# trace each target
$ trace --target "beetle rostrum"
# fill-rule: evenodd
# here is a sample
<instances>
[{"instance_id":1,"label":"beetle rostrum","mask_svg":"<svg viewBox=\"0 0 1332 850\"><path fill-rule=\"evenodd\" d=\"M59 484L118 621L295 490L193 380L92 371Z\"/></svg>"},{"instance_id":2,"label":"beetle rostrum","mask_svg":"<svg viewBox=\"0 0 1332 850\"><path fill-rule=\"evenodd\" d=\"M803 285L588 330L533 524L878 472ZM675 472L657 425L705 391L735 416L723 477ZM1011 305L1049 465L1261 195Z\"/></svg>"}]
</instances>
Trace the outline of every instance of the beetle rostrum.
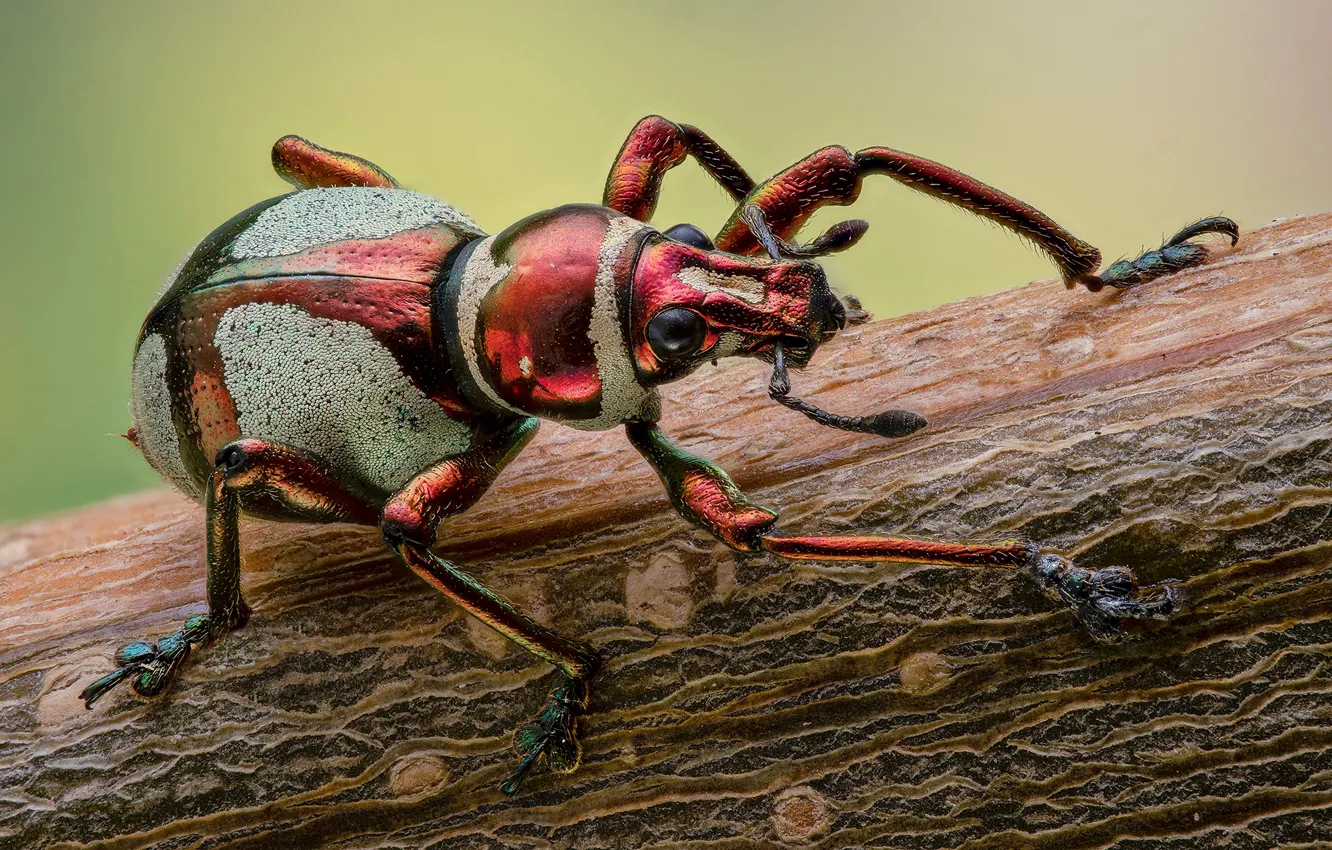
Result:
<instances>
[{"instance_id":1,"label":"beetle rostrum","mask_svg":"<svg viewBox=\"0 0 1332 850\"><path fill-rule=\"evenodd\" d=\"M833 294L817 259L857 244L869 225L845 220L805 244L794 240L808 218L823 206L853 203L867 175L880 175L978 214L1032 242L1055 262L1068 285L1130 287L1207 259L1199 235L1239 235L1229 218L1203 219L1154 251L1099 272L1100 253L1027 204L950 168L891 148L823 148L759 183L702 130L651 115L637 124L612 164L600 204L570 204L534 214L492 235L445 202L403 188L371 162L287 135L272 148L273 165L296 191L255 204L227 221L198 245L151 309L140 331L131 373L131 439L155 470L206 509L207 610L156 642L134 641L115 654L117 669L82 691L88 707L122 681L142 696L161 693L180 675L189 656L245 624L250 612L240 592L239 516L372 525L406 566L469 613L558 671L545 706L514 734L518 765L501 787L511 794L534 772L571 773L582 758L576 727L603 659L591 645L546 628L431 549L439 525L476 503L546 419L588 431L618 428L658 475L679 515L736 551L818 561L904 561L1016 570L1074 613L1096 638L1114 639L1126 620L1166 619L1178 608L1170 586L1140 587L1127 567L1090 572L1025 540L982 544L932 542L885 536L792 534L778 528L776 511L751 501L717 465L675 446L659 428L659 387L721 357L754 357L772 365L771 398L827 427L896 438L924 427L920 415L896 409L870 416L835 415L791 395L789 369L810 366L820 348L847 326L869 318L853 297ZM735 212L712 238L691 224L658 231L650 223L665 172L691 157L735 200ZM773 406L774 429L804 425Z\"/></svg>"}]
</instances>

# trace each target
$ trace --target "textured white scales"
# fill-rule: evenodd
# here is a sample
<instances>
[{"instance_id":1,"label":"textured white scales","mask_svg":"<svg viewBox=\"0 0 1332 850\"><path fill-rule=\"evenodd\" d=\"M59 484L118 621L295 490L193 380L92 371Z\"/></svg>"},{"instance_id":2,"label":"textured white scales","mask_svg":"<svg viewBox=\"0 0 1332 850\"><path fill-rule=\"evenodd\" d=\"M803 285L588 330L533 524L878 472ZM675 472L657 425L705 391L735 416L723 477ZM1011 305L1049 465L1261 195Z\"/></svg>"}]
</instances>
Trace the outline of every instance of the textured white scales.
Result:
<instances>
[{"instance_id":1,"label":"textured white scales","mask_svg":"<svg viewBox=\"0 0 1332 850\"><path fill-rule=\"evenodd\" d=\"M733 275L702 267L686 267L676 273L677 278L694 289L705 294L720 293L732 296L752 304L760 304L766 297L766 291L761 281L741 275Z\"/></svg>"},{"instance_id":2,"label":"textured white scales","mask_svg":"<svg viewBox=\"0 0 1332 850\"><path fill-rule=\"evenodd\" d=\"M481 304L487 294L507 277L512 269L509 265L496 262L491 250L495 237L491 236L479 243L472 253L462 273L456 310L457 324L460 329L459 340L466 366L473 382L490 401L499 407L522 415L526 414L503 399L484 376L479 363L479 355L475 343L475 331L479 321Z\"/></svg>"},{"instance_id":3,"label":"textured white scales","mask_svg":"<svg viewBox=\"0 0 1332 850\"><path fill-rule=\"evenodd\" d=\"M198 496L199 491L187 473L181 453L179 439L172 417L170 392L167 380L167 358L163 336L151 333L140 344L135 355L131 380L130 412L137 444L152 468L184 493Z\"/></svg>"},{"instance_id":4,"label":"textured white scales","mask_svg":"<svg viewBox=\"0 0 1332 850\"><path fill-rule=\"evenodd\" d=\"M611 219L601 246L594 287L594 301L588 334L593 344L601 387L601 413L593 419L568 422L572 427L588 430L603 430L633 419L657 420L660 413L659 397L655 389L645 388L638 382L621 317L614 272L617 261L638 233L648 226L626 216L618 216Z\"/></svg>"},{"instance_id":5,"label":"textured white scales","mask_svg":"<svg viewBox=\"0 0 1332 850\"><path fill-rule=\"evenodd\" d=\"M230 252L238 259L279 256L295 253L317 246L350 239L374 239L442 223L454 225L479 234L480 230L470 218L450 205L429 196L404 190L356 187L340 187L299 191L264 211L234 242Z\"/></svg>"},{"instance_id":6,"label":"textured white scales","mask_svg":"<svg viewBox=\"0 0 1332 850\"><path fill-rule=\"evenodd\" d=\"M452 420L408 379L391 353L374 338L370 330L358 324L316 317L291 305L249 304L229 309L221 319L213 341L222 358L226 385L235 405L241 436L283 443L311 453L329 462L333 468L390 494L432 463L472 448L472 432L463 424Z\"/></svg>"}]
</instances>

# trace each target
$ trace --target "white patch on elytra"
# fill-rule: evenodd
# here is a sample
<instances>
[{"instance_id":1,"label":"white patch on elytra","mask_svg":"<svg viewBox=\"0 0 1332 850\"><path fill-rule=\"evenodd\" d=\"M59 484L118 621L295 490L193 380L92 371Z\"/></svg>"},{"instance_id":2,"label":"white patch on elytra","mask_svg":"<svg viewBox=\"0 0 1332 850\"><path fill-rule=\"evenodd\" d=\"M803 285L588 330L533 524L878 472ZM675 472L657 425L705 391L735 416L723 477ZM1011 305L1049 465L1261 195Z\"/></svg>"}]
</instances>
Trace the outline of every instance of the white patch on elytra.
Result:
<instances>
[{"instance_id":1,"label":"white patch on elytra","mask_svg":"<svg viewBox=\"0 0 1332 850\"><path fill-rule=\"evenodd\" d=\"M600 248L594 287L594 301L588 333L593 344L601 387L601 412L593 419L565 421L572 427L585 430L603 430L633 419L655 421L659 415L659 397L655 389L645 388L638 382L622 322L615 278L615 266L622 253L647 225L627 216L616 216L610 220Z\"/></svg>"},{"instance_id":2,"label":"white patch on elytra","mask_svg":"<svg viewBox=\"0 0 1332 850\"><path fill-rule=\"evenodd\" d=\"M766 290L761 280L741 275L734 275L720 272L701 266L691 266L680 269L675 275L677 279L694 289L705 294L722 293L739 299L751 304L760 304L766 297Z\"/></svg>"},{"instance_id":3,"label":"white patch on elytra","mask_svg":"<svg viewBox=\"0 0 1332 850\"><path fill-rule=\"evenodd\" d=\"M404 190L360 187L337 187L299 191L265 210L235 241L231 248L232 256L239 259L288 255L317 246L345 240L383 238L401 232L445 223L479 234L480 230L470 218L450 205L429 196Z\"/></svg>"},{"instance_id":4,"label":"white patch on elytra","mask_svg":"<svg viewBox=\"0 0 1332 850\"><path fill-rule=\"evenodd\" d=\"M492 236L477 244L461 274L458 293L456 315L460 346L463 353L463 360L475 386L492 402L500 408L524 415L530 415L505 401L486 379L479 362L479 354L476 348L475 339L482 301L492 288L501 282L512 271L509 265L496 263L491 250L495 237Z\"/></svg>"},{"instance_id":5,"label":"white patch on elytra","mask_svg":"<svg viewBox=\"0 0 1332 850\"><path fill-rule=\"evenodd\" d=\"M474 445L471 429L449 417L411 382L390 352L361 324L316 317L292 305L253 303L231 308L220 319L213 342L224 362L225 383L235 405L241 435L282 443L308 452L328 462L332 468L391 494L435 461L465 452Z\"/></svg>"},{"instance_id":6,"label":"white patch on elytra","mask_svg":"<svg viewBox=\"0 0 1332 850\"><path fill-rule=\"evenodd\" d=\"M164 338L155 333L143 338L135 354L131 383L130 413L134 429L135 441L152 468L178 489L189 495L198 496L200 492L186 470L180 449L180 441L172 417L170 389L167 380L167 359Z\"/></svg>"}]
</instances>

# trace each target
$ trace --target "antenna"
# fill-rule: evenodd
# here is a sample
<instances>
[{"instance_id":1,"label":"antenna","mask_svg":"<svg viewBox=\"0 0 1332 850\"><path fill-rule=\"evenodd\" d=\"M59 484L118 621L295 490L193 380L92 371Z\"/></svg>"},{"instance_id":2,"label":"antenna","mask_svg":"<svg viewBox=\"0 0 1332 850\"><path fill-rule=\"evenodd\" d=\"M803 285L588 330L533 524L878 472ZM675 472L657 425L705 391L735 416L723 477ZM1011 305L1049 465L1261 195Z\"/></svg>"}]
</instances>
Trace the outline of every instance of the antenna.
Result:
<instances>
[{"instance_id":1,"label":"antenna","mask_svg":"<svg viewBox=\"0 0 1332 850\"><path fill-rule=\"evenodd\" d=\"M870 416L852 417L829 413L801 399L789 395L791 386L785 360L782 340L774 342L773 371L768 390L770 397L787 407L802 413L820 424L846 431L875 434L886 438L905 437L926 426L926 420L918 414L907 410L887 410Z\"/></svg>"}]
</instances>

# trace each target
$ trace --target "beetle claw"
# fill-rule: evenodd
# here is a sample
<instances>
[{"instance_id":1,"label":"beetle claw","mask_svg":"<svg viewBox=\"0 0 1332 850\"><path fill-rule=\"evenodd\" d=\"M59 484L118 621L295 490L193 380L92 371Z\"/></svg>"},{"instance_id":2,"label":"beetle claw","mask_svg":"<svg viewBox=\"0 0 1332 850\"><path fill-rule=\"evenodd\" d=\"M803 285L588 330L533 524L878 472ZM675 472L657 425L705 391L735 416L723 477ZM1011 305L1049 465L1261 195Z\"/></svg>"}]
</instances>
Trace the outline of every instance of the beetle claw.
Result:
<instances>
[{"instance_id":1,"label":"beetle claw","mask_svg":"<svg viewBox=\"0 0 1332 850\"><path fill-rule=\"evenodd\" d=\"M197 615L188 619L179 631L163 638L155 644L137 641L123 645L114 653L118 669L98 679L86 687L79 695L88 709L119 683L128 679L133 690L141 696L152 697L161 694L168 686L193 649L209 642L213 638L212 622L207 615Z\"/></svg>"},{"instance_id":2,"label":"beetle claw","mask_svg":"<svg viewBox=\"0 0 1332 850\"><path fill-rule=\"evenodd\" d=\"M586 708L586 687L580 683L569 681L552 691L548 705L535 718L519 728L514 735L514 748L520 757L520 762L508 779L500 785L500 790L509 795L517 793L530 772L542 762L551 773L568 773L576 770L581 762L581 744L577 737L576 719Z\"/></svg>"},{"instance_id":3,"label":"beetle claw","mask_svg":"<svg viewBox=\"0 0 1332 850\"><path fill-rule=\"evenodd\" d=\"M1094 638L1106 641L1118 640L1126 634L1122 620L1165 620L1177 613L1182 604L1180 595L1171 582L1139 587L1132 571L1125 567L1112 567L1095 571L1079 568L1062 556L1051 554L1036 554L1029 568L1029 575L1045 595L1068 605Z\"/></svg>"}]
</instances>

